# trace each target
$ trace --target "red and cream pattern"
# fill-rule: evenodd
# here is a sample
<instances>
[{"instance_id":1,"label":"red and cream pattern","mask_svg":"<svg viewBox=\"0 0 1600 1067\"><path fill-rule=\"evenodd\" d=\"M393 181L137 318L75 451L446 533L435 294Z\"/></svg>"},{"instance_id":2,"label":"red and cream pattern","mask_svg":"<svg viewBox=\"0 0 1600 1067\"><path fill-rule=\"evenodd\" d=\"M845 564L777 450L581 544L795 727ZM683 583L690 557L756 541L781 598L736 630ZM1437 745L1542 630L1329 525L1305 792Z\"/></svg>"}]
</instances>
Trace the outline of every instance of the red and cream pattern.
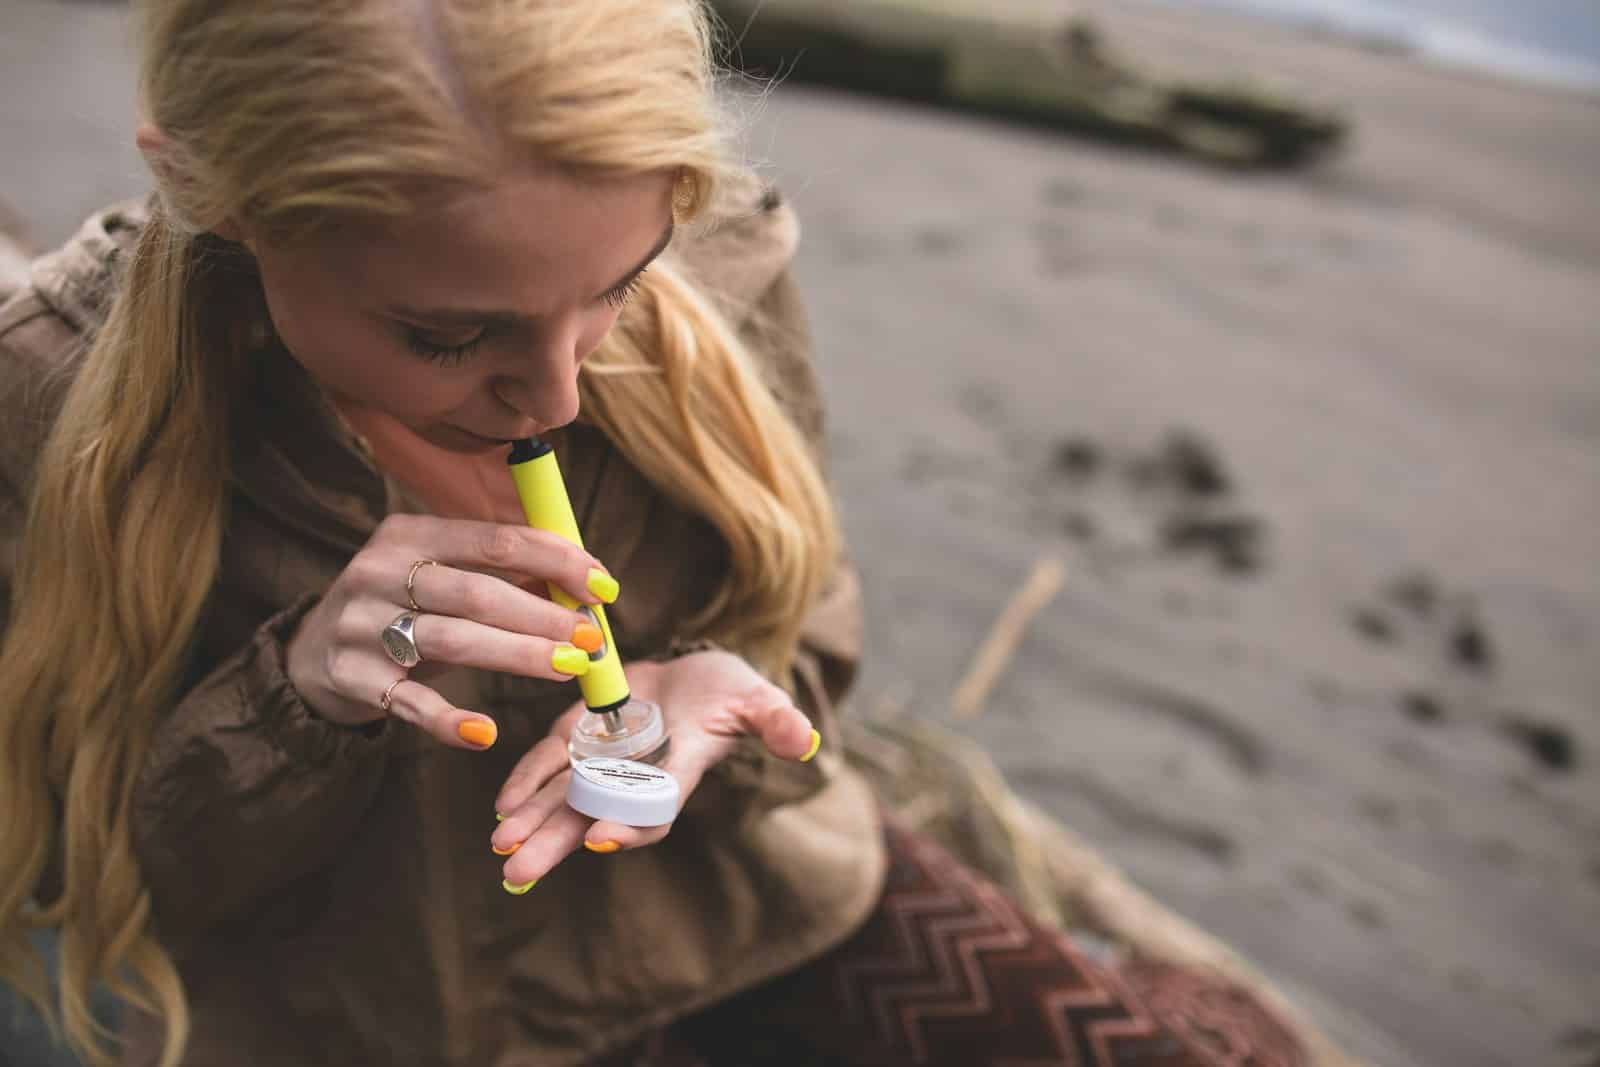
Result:
<instances>
[{"instance_id":1,"label":"red and cream pattern","mask_svg":"<svg viewBox=\"0 0 1600 1067\"><path fill-rule=\"evenodd\" d=\"M824 958L673 1027L650 1042L650 1051L607 1063L713 1067L778 1064L801 1067L1301 1067L1306 1059L1290 1029L1247 992L1219 978L1150 961L1109 968L1090 959L1063 935L1032 921L1006 893L965 867L939 845L890 826L890 876L879 908L860 931Z\"/></svg>"}]
</instances>

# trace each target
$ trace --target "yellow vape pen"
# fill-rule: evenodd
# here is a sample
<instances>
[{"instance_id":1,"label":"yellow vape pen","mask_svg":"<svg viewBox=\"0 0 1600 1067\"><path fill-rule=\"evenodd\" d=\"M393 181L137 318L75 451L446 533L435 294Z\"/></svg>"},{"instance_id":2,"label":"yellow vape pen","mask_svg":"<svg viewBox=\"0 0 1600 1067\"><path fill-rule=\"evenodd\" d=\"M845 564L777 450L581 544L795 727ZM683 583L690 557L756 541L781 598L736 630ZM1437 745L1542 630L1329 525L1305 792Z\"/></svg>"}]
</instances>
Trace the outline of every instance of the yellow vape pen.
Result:
<instances>
[{"instance_id":1,"label":"yellow vape pen","mask_svg":"<svg viewBox=\"0 0 1600 1067\"><path fill-rule=\"evenodd\" d=\"M552 601L587 616L603 635L603 645L590 655L589 671L577 678L588 711L574 728L569 750L574 760L607 757L646 761L664 756L667 735L660 710L653 702L633 700L603 605L584 605L553 584L547 586ZM555 534L582 548L583 542L554 450L536 437L515 441L507 461L528 525Z\"/></svg>"},{"instance_id":2,"label":"yellow vape pen","mask_svg":"<svg viewBox=\"0 0 1600 1067\"><path fill-rule=\"evenodd\" d=\"M556 534L581 548L583 543L555 453L550 446L534 437L514 442L508 463L527 522L530 526ZM604 641L600 649L590 654L589 670L577 679L588 709L598 714L616 711L629 701L630 693L603 605L583 605L551 582L548 588L552 600L564 607L585 614L601 631Z\"/></svg>"}]
</instances>

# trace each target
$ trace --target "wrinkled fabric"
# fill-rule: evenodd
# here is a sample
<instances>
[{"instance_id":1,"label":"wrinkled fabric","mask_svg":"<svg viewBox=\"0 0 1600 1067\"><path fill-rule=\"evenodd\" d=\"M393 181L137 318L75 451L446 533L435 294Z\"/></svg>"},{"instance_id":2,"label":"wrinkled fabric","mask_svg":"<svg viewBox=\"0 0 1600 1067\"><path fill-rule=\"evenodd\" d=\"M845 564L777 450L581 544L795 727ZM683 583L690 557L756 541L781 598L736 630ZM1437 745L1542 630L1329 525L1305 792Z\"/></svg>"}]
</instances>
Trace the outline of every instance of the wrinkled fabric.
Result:
<instances>
[{"instance_id":1,"label":"wrinkled fabric","mask_svg":"<svg viewBox=\"0 0 1600 1067\"><path fill-rule=\"evenodd\" d=\"M222 565L193 648L191 680L160 723L134 789L134 841L160 935L179 960L196 1021L187 1064L575 1064L625 1044L646 1031L811 960L850 935L877 901L886 864L872 792L829 746L809 765L775 760L749 744L707 779L663 844L611 856L574 854L523 898L500 889L500 859L489 851L494 796L516 761L577 696L573 686L462 669L436 685L454 703L492 715L501 733L487 753L445 749L399 722L366 732L321 721L287 681L284 645L306 612L386 516L425 507L378 469L319 389L285 351L269 342L252 358L248 415L236 428ZM97 214L65 248L33 262L28 282L0 308L0 617L8 618L17 548L35 459L146 217L139 204ZM623 658L662 657L684 637L677 622L703 603L727 563L715 531L653 487L595 428L579 423L553 438L589 549L613 571L625 593L609 613ZM788 269L798 232L788 208L753 185L732 190L708 233L681 236L671 252L743 329L775 394L820 450L821 413L803 320ZM852 572L844 565L810 617L789 687L828 739L860 650L859 596ZM125 1024L127 1064L154 1063L158 1029L137 1014ZM54 870L37 891L52 896Z\"/></svg>"}]
</instances>

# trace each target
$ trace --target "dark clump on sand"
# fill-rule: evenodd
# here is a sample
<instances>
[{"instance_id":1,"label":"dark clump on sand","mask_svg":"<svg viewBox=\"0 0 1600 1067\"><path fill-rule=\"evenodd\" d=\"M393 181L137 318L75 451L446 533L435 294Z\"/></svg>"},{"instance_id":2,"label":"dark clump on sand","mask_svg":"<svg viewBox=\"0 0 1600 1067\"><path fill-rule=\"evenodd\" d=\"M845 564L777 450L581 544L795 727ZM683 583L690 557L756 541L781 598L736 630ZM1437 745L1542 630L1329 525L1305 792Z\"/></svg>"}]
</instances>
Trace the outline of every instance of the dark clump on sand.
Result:
<instances>
[{"instance_id":1,"label":"dark clump on sand","mask_svg":"<svg viewBox=\"0 0 1600 1067\"><path fill-rule=\"evenodd\" d=\"M1391 602L1408 610L1417 617L1426 619L1432 616L1441 598L1438 582L1426 573L1417 572L1397 577L1384 588L1384 596Z\"/></svg>"},{"instance_id":2,"label":"dark clump on sand","mask_svg":"<svg viewBox=\"0 0 1600 1067\"><path fill-rule=\"evenodd\" d=\"M1200 551L1210 555L1221 570L1231 574L1249 574L1261 569L1265 538L1264 524L1256 517L1219 509L1218 504L1232 495L1234 482L1214 445L1198 434L1185 428L1169 432L1158 453L1150 459L1156 481L1177 491L1177 506L1162 528L1162 543L1170 550L1181 553Z\"/></svg>"},{"instance_id":3,"label":"dark clump on sand","mask_svg":"<svg viewBox=\"0 0 1600 1067\"><path fill-rule=\"evenodd\" d=\"M1445 716L1445 708L1434 696L1425 692L1415 691L1403 694L1400 699L1401 710L1411 719L1416 722L1432 724L1441 721Z\"/></svg>"},{"instance_id":4,"label":"dark clump on sand","mask_svg":"<svg viewBox=\"0 0 1600 1067\"><path fill-rule=\"evenodd\" d=\"M1138 509L1150 517L1149 531L1154 547L1164 554L1208 557L1221 572L1232 575L1252 574L1263 568L1266 537L1265 522L1230 506L1235 484L1215 446L1195 431L1181 428L1169 431L1155 448L1118 456L1097 441L1074 434L1057 439L1049 453L1048 477L1074 493L1088 488L1101 472L1112 466L1121 474L1120 480L1100 483L1143 500ZM1077 501L1060 517L1061 531L1075 540L1091 541L1100 529L1092 500Z\"/></svg>"},{"instance_id":5,"label":"dark clump on sand","mask_svg":"<svg viewBox=\"0 0 1600 1067\"><path fill-rule=\"evenodd\" d=\"M1379 643L1391 643L1396 637L1393 623L1384 615L1370 608L1357 608L1351 614L1351 624L1358 633L1369 640Z\"/></svg>"},{"instance_id":6,"label":"dark clump on sand","mask_svg":"<svg viewBox=\"0 0 1600 1067\"><path fill-rule=\"evenodd\" d=\"M1163 543L1176 552L1204 551L1211 554L1221 569L1231 573L1252 573L1260 568L1263 529L1259 520L1246 516L1211 516L1192 514L1179 514L1170 519L1163 528Z\"/></svg>"},{"instance_id":7,"label":"dark clump on sand","mask_svg":"<svg viewBox=\"0 0 1600 1067\"><path fill-rule=\"evenodd\" d=\"M1577 744L1569 732L1560 726L1540 722L1523 717L1516 717L1504 722L1503 729L1507 735L1522 743L1533 757L1545 768L1563 773L1572 771L1578 763Z\"/></svg>"},{"instance_id":8,"label":"dark clump on sand","mask_svg":"<svg viewBox=\"0 0 1600 1067\"><path fill-rule=\"evenodd\" d=\"M1126 468L1129 479L1138 488L1165 488L1173 491L1182 499L1193 502L1216 500L1233 494L1234 483L1216 447L1196 431L1179 427L1167 432L1159 446L1151 452L1133 457Z\"/></svg>"},{"instance_id":9,"label":"dark clump on sand","mask_svg":"<svg viewBox=\"0 0 1600 1067\"><path fill-rule=\"evenodd\" d=\"M1073 480L1085 480L1095 474L1101 464L1101 450L1095 442L1084 438L1066 438L1058 443L1052 456L1052 467L1058 474Z\"/></svg>"},{"instance_id":10,"label":"dark clump on sand","mask_svg":"<svg viewBox=\"0 0 1600 1067\"><path fill-rule=\"evenodd\" d=\"M1557 1042L1557 1046L1580 1057L1574 1067L1600 1067L1600 1025L1572 1027L1563 1032Z\"/></svg>"},{"instance_id":11,"label":"dark clump on sand","mask_svg":"<svg viewBox=\"0 0 1600 1067\"><path fill-rule=\"evenodd\" d=\"M1414 624L1433 634L1435 641L1441 644L1450 666L1479 674L1488 674L1493 670L1496 658L1494 645L1469 593L1447 593L1438 581L1426 573L1414 572L1390 580L1379 593L1384 606L1360 605L1351 612L1350 623L1361 636L1377 643L1391 643Z\"/></svg>"},{"instance_id":12,"label":"dark clump on sand","mask_svg":"<svg viewBox=\"0 0 1600 1067\"><path fill-rule=\"evenodd\" d=\"M1455 661L1463 666L1480 671L1488 671L1493 666L1493 652L1486 632L1476 619L1468 617L1458 621L1450 636L1450 650Z\"/></svg>"},{"instance_id":13,"label":"dark clump on sand","mask_svg":"<svg viewBox=\"0 0 1600 1067\"><path fill-rule=\"evenodd\" d=\"M1183 490L1197 496L1214 496L1226 494L1231 490L1230 481L1214 448L1198 436L1188 431L1176 431L1170 435L1164 445L1162 458L1165 466Z\"/></svg>"}]
</instances>

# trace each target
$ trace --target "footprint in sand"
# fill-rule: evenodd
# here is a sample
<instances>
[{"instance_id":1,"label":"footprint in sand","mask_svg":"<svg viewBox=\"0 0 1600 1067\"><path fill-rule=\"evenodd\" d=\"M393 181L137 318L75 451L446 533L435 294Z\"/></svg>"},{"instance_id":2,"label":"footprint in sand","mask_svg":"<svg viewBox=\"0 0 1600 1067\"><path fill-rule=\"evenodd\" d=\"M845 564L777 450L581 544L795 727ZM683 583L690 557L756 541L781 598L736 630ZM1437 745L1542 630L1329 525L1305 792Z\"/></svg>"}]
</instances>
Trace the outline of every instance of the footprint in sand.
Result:
<instances>
[{"instance_id":1,"label":"footprint in sand","mask_svg":"<svg viewBox=\"0 0 1600 1067\"><path fill-rule=\"evenodd\" d=\"M1351 612L1350 623L1364 638L1379 643L1398 643L1407 638L1418 639L1439 649L1451 668L1482 675L1493 673L1496 652L1471 596L1446 592L1437 579L1425 572L1417 571L1401 575L1388 582L1370 602L1356 605Z\"/></svg>"},{"instance_id":2,"label":"footprint in sand","mask_svg":"<svg viewBox=\"0 0 1600 1067\"><path fill-rule=\"evenodd\" d=\"M1486 683L1496 673L1497 648L1472 596L1447 590L1436 577L1418 570L1391 579L1368 601L1355 605L1348 614L1351 627L1365 640L1431 658L1441 680L1450 679L1457 690L1461 679ZM1580 762L1576 740L1567 728L1522 711L1503 710L1494 715L1496 732L1515 744L1545 772L1563 774L1572 772ZM1438 726L1452 717L1444 699L1434 690L1419 687L1396 694L1396 707L1411 721L1426 727Z\"/></svg>"},{"instance_id":3,"label":"footprint in sand","mask_svg":"<svg viewBox=\"0 0 1600 1067\"><path fill-rule=\"evenodd\" d=\"M1236 504L1235 483L1214 446L1198 433L1180 428L1169 431L1155 448L1117 452L1086 436L1066 436L1054 443L1045 475L1049 499L1055 503L1052 518L1065 535L1088 546L1118 537L1123 543L1113 547L1120 558L1147 557L1204 561L1223 574L1237 577L1255 574L1265 566L1266 524Z\"/></svg>"}]
</instances>

